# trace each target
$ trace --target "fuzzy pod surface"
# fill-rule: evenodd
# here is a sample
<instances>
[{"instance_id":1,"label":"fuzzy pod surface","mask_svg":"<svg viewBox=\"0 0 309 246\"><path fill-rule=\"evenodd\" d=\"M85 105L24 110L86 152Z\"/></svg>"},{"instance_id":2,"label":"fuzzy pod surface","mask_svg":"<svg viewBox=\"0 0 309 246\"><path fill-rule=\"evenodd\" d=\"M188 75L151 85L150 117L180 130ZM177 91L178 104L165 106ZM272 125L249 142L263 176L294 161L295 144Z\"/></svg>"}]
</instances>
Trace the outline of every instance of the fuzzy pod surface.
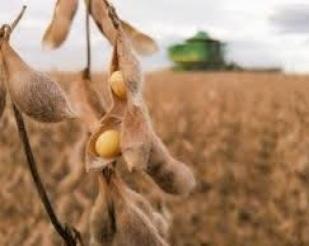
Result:
<instances>
[{"instance_id":1,"label":"fuzzy pod surface","mask_svg":"<svg viewBox=\"0 0 309 246\"><path fill-rule=\"evenodd\" d=\"M43 46L47 48L54 49L60 47L66 39L69 33L72 22L77 11L78 5L78 0L57 0L52 19L44 35L42 40Z\"/></svg>"},{"instance_id":2,"label":"fuzzy pod surface","mask_svg":"<svg viewBox=\"0 0 309 246\"><path fill-rule=\"evenodd\" d=\"M166 246L168 245L160 235L158 231L144 212L136 206L130 197L126 187L122 180L116 175L112 174L108 181L105 177L100 177L99 194L92 212L90 224L91 245L125 245L138 246L142 245L157 246ZM99 228L104 229L104 231L97 229Z\"/></svg>"},{"instance_id":3,"label":"fuzzy pod surface","mask_svg":"<svg viewBox=\"0 0 309 246\"><path fill-rule=\"evenodd\" d=\"M34 70L26 64L10 45L6 40L1 47L8 87L12 100L21 111L30 117L41 122L58 122L68 118L75 118L76 116L62 88L55 82L45 75Z\"/></svg>"},{"instance_id":4,"label":"fuzzy pod surface","mask_svg":"<svg viewBox=\"0 0 309 246\"><path fill-rule=\"evenodd\" d=\"M194 175L190 168L185 164L173 158L162 141L159 137L153 135L151 148L149 160L146 171L158 185L162 189L166 192L170 194L179 195L187 195L193 190L196 185L196 183Z\"/></svg>"},{"instance_id":5,"label":"fuzzy pod surface","mask_svg":"<svg viewBox=\"0 0 309 246\"><path fill-rule=\"evenodd\" d=\"M7 93L5 83L5 78L4 69L2 61L2 58L0 57L1 58L0 63L0 119L3 114L5 108L6 102L6 95Z\"/></svg>"},{"instance_id":6,"label":"fuzzy pod surface","mask_svg":"<svg viewBox=\"0 0 309 246\"><path fill-rule=\"evenodd\" d=\"M101 32L109 41L114 46L117 35L117 32L110 17L109 18L108 8L104 0L91 0L90 13L97 26ZM143 55L150 55L158 50L158 46L155 41L151 37L135 28L130 24L122 20L120 20L121 27L129 38L132 45L134 49L138 54ZM86 4L88 4L89 0L85 0Z\"/></svg>"},{"instance_id":7,"label":"fuzzy pod surface","mask_svg":"<svg viewBox=\"0 0 309 246\"><path fill-rule=\"evenodd\" d=\"M146 169L147 163L148 163L151 146L150 125L148 118L143 108L135 105L131 105L133 106L128 107L123 120L122 127L121 147L123 156L125 160L130 171L137 168L142 170Z\"/></svg>"}]
</instances>

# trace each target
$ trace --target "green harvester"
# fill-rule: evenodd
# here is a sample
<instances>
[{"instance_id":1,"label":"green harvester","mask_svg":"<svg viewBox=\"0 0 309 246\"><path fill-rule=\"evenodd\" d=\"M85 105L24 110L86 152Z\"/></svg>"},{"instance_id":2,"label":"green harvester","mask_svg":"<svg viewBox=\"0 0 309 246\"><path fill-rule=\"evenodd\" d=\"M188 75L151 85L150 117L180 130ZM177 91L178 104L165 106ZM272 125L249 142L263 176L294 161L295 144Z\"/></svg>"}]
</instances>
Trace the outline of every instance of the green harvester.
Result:
<instances>
[{"instance_id":1,"label":"green harvester","mask_svg":"<svg viewBox=\"0 0 309 246\"><path fill-rule=\"evenodd\" d=\"M185 43L173 45L168 48L168 53L169 57L175 64L177 69L184 70L219 70L227 68L224 58L224 44L221 42L212 38L205 32L199 32L194 36L186 40Z\"/></svg>"}]
</instances>

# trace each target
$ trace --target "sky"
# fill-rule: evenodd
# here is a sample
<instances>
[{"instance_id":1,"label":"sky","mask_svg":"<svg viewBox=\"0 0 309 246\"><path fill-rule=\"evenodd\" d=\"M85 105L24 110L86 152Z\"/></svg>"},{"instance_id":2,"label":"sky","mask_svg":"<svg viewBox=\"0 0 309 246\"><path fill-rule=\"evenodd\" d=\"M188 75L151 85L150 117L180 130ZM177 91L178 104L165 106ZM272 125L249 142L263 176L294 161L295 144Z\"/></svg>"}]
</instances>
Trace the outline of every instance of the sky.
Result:
<instances>
[{"instance_id":1,"label":"sky","mask_svg":"<svg viewBox=\"0 0 309 246\"><path fill-rule=\"evenodd\" d=\"M151 70L163 68L171 65L167 57L166 48L176 42L180 42L193 35L200 30L206 31L213 37L221 40L226 43L226 59L248 68L279 67L288 72L297 73L309 73L309 2L304 0L174 0L112 0L120 16L140 29L154 37L160 46L160 52L150 57L140 59L145 70ZM0 23L7 23L18 13L23 3L27 3L28 9L22 22L12 37L12 43L17 50L29 64L38 69L51 70L72 70L83 69L85 62L85 32L84 27L85 11L83 1L80 0L79 8L68 39L62 47L54 51L47 51L42 49L41 40L44 32L52 16L56 0L12 0L8 1L2 0L0 4ZM111 48L92 22L92 34L93 66L95 70L105 70L111 55Z\"/></svg>"}]
</instances>

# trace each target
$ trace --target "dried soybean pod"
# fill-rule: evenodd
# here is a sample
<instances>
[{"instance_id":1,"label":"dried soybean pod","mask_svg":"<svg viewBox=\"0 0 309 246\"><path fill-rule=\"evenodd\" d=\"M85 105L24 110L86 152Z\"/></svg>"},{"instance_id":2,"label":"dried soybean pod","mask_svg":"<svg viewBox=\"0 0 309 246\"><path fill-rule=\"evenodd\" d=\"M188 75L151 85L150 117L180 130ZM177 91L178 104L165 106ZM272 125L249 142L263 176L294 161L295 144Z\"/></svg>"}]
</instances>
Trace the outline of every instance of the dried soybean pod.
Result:
<instances>
[{"instance_id":1,"label":"dried soybean pod","mask_svg":"<svg viewBox=\"0 0 309 246\"><path fill-rule=\"evenodd\" d=\"M78 7L78 0L57 0L57 1L52 19L43 37L42 44L43 42L44 47L50 48L52 49L60 47L66 39L68 35L72 23Z\"/></svg>"},{"instance_id":2,"label":"dried soybean pod","mask_svg":"<svg viewBox=\"0 0 309 246\"><path fill-rule=\"evenodd\" d=\"M89 10L91 15L97 26L103 35L107 38L109 42L113 45L115 40L117 31L116 31L110 18L109 17L107 7L104 1L105 0L91 0L91 4ZM85 1L87 5L89 0L85 0Z\"/></svg>"},{"instance_id":3,"label":"dried soybean pod","mask_svg":"<svg viewBox=\"0 0 309 246\"><path fill-rule=\"evenodd\" d=\"M91 0L90 13L100 31L109 41L113 46L117 36L117 31L113 25L112 21L109 16L107 6L104 0ZM130 40L132 44L135 51L141 55L149 55L157 51L158 47L155 41L149 36L136 29L136 28L126 22L121 21L121 25L126 34ZM89 0L85 0L87 4Z\"/></svg>"},{"instance_id":4,"label":"dried soybean pod","mask_svg":"<svg viewBox=\"0 0 309 246\"><path fill-rule=\"evenodd\" d=\"M111 115L115 117L122 118L126 110L127 104L127 97L123 98L119 98L113 91L112 87L108 86L108 94L111 104L107 114ZM114 72L119 71L120 73L119 61L117 51L117 43L115 43L113 50L112 57L109 68L108 76L109 80ZM124 86L126 87L126 84L124 82ZM123 75L121 71L122 76L123 78ZM126 88L124 89L127 90Z\"/></svg>"},{"instance_id":5,"label":"dried soybean pod","mask_svg":"<svg viewBox=\"0 0 309 246\"><path fill-rule=\"evenodd\" d=\"M142 245L155 246L166 246L168 245L160 235L158 231L144 212L135 205L130 196L126 192L126 188L125 184L118 176L114 175L111 179L109 189L113 202L117 232L114 239L115 245L128 245L129 241L131 246L138 246Z\"/></svg>"},{"instance_id":6,"label":"dried soybean pod","mask_svg":"<svg viewBox=\"0 0 309 246\"><path fill-rule=\"evenodd\" d=\"M3 85L3 83L4 82L0 81L0 119L3 114L5 108L6 102L6 89Z\"/></svg>"},{"instance_id":7,"label":"dried soybean pod","mask_svg":"<svg viewBox=\"0 0 309 246\"><path fill-rule=\"evenodd\" d=\"M146 171L153 179L158 185L162 189L166 192L171 194L180 195L186 195L190 193L195 186L196 182L193 174L191 170L183 163L177 160L172 157L163 143L161 139L154 134L152 141L152 146L148 165Z\"/></svg>"},{"instance_id":8,"label":"dried soybean pod","mask_svg":"<svg viewBox=\"0 0 309 246\"><path fill-rule=\"evenodd\" d=\"M116 208L116 217L117 225L122 225L118 227L118 231L114 240L118 243L115 245L129 245L126 243L130 242L130 245L135 246L143 245L156 246L166 246L168 245L162 237L160 236L158 231L151 222L145 215L142 211L132 204L125 207L121 210Z\"/></svg>"},{"instance_id":9,"label":"dried soybean pod","mask_svg":"<svg viewBox=\"0 0 309 246\"><path fill-rule=\"evenodd\" d=\"M169 224L167 220L162 214L155 210L151 204L145 197L133 190L127 187L126 192L132 201L132 203L142 211L150 220L157 230L160 236L164 238L168 238Z\"/></svg>"},{"instance_id":10,"label":"dried soybean pod","mask_svg":"<svg viewBox=\"0 0 309 246\"><path fill-rule=\"evenodd\" d=\"M99 188L98 195L96 199L95 203L90 215L90 224L89 222L90 230L90 246L112 245L113 240L116 233L116 224L113 203L109 195L107 180L101 175L98 176L99 184Z\"/></svg>"},{"instance_id":11,"label":"dried soybean pod","mask_svg":"<svg viewBox=\"0 0 309 246\"><path fill-rule=\"evenodd\" d=\"M156 227L160 236L165 239L168 239L169 237L169 233L170 225L169 221L165 218L164 217L161 213L157 212L154 212L152 216L153 218L153 223Z\"/></svg>"},{"instance_id":12,"label":"dried soybean pod","mask_svg":"<svg viewBox=\"0 0 309 246\"><path fill-rule=\"evenodd\" d=\"M119 70L121 71L127 88L128 100L138 101L142 97L141 93L143 88L143 79L139 62L134 53L132 49L128 39L123 31L119 31L117 38L115 48L116 46L116 51L118 62Z\"/></svg>"},{"instance_id":13,"label":"dried soybean pod","mask_svg":"<svg viewBox=\"0 0 309 246\"><path fill-rule=\"evenodd\" d=\"M6 103L6 95L5 78L4 70L3 66L1 54L0 55L0 119L4 111Z\"/></svg>"},{"instance_id":14,"label":"dried soybean pod","mask_svg":"<svg viewBox=\"0 0 309 246\"><path fill-rule=\"evenodd\" d=\"M75 118L76 116L73 111L64 92L57 83L53 81L41 73L37 72L28 66L22 59L13 49L6 39L1 46L1 50L7 79L7 83L11 98L16 105L22 112L40 122L57 122L69 118Z\"/></svg>"},{"instance_id":15,"label":"dried soybean pod","mask_svg":"<svg viewBox=\"0 0 309 246\"><path fill-rule=\"evenodd\" d=\"M151 146L150 126L149 125L148 115L143 111L147 110L140 106L132 105L128 107L123 120L122 127L121 145L122 153L128 167L129 171L136 168L142 169L146 169L147 163L148 163Z\"/></svg>"}]
</instances>

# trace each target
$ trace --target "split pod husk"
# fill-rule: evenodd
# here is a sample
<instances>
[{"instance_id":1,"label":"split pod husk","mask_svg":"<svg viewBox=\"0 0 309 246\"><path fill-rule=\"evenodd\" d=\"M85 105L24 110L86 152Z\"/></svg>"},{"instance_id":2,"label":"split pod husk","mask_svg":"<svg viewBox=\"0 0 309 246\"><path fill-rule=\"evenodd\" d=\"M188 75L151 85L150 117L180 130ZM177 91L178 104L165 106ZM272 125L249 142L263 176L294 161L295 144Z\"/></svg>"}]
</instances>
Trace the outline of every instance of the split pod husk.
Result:
<instances>
[{"instance_id":1,"label":"split pod husk","mask_svg":"<svg viewBox=\"0 0 309 246\"><path fill-rule=\"evenodd\" d=\"M113 52L112 61L110 67L110 75L117 71L120 71L123 78L126 89L126 95L128 102L138 100L142 97L141 95L143 78L142 77L140 65L138 60L134 54L128 39L125 34L120 30L116 38Z\"/></svg>"}]
</instances>

